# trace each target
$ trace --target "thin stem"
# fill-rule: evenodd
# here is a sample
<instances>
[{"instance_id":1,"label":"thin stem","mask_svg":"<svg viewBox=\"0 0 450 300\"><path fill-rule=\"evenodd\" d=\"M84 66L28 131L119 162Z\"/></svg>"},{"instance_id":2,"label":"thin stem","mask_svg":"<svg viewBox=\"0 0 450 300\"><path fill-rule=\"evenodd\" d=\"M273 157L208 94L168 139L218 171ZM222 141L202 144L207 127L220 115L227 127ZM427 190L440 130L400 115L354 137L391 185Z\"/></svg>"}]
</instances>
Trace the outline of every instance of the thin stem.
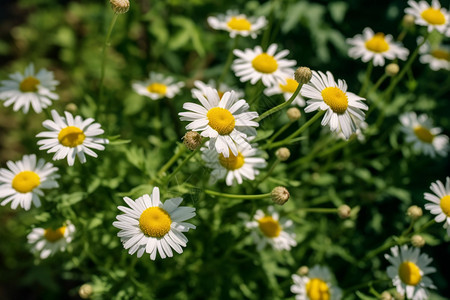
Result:
<instances>
[{"instance_id":1,"label":"thin stem","mask_svg":"<svg viewBox=\"0 0 450 300\"><path fill-rule=\"evenodd\" d=\"M265 31L264 32L261 43L261 46L264 51L266 51L269 43L270 34L272 27L274 18L274 14L275 4L276 0L272 0L270 12L268 25Z\"/></svg>"},{"instance_id":2,"label":"thin stem","mask_svg":"<svg viewBox=\"0 0 450 300\"><path fill-rule=\"evenodd\" d=\"M271 193L262 194L254 195L241 195L222 193L210 190L203 190L206 194L227 198L233 199L252 200L263 199L267 198L271 198Z\"/></svg>"},{"instance_id":3,"label":"thin stem","mask_svg":"<svg viewBox=\"0 0 450 300\"><path fill-rule=\"evenodd\" d=\"M234 39L233 45L229 53L226 61L225 66L220 77L219 78L216 84L216 88L219 89L221 84L225 78L225 77L229 70L233 59L233 52L235 48L236 50L238 43L238 37L237 35Z\"/></svg>"},{"instance_id":4,"label":"thin stem","mask_svg":"<svg viewBox=\"0 0 450 300\"><path fill-rule=\"evenodd\" d=\"M185 164L196 154L200 151L201 146L198 147L198 148L190 153L177 167L169 176L166 181L167 183L171 181L171 180L175 175L183 166Z\"/></svg>"},{"instance_id":5,"label":"thin stem","mask_svg":"<svg viewBox=\"0 0 450 300\"><path fill-rule=\"evenodd\" d=\"M277 158L272 164L271 166L264 176L263 176L257 180L256 180L254 185L253 186L254 188L258 187L261 182L264 182L265 179L268 178L275 168L280 162L281 161Z\"/></svg>"},{"instance_id":6,"label":"thin stem","mask_svg":"<svg viewBox=\"0 0 450 300\"><path fill-rule=\"evenodd\" d=\"M359 94L362 98L365 93L365 89L366 90L368 85L370 81L370 77L373 69L373 60L371 60L368 65L366 72L364 81L360 91Z\"/></svg>"},{"instance_id":7,"label":"thin stem","mask_svg":"<svg viewBox=\"0 0 450 300\"><path fill-rule=\"evenodd\" d=\"M332 213L334 214L338 212L338 208L300 208L296 210L298 211L312 213Z\"/></svg>"},{"instance_id":8,"label":"thin stem","mask_svg":"<svg viewBox=\"0 0 450 300\"><path fill-rule=\"evenodd\" d=\"M177 151L173 157L165 164L163 166L158 172L157 175L159 177L163 175L178 159L186 150L186 148L184 145L180 144L179 143Z\"/></svg>"},{"instance_id":9,"label":"thin stem","mask_svg":"<svg viewBox=\"0 0 450 300\"><path fill-rule=\"evenodd\" d=\"M271 137L268 141L269 144L273 142L276 138L292 125L295 121L289 121L289 122L282 126L282 128L281 128L273 135Z\"/></svg>"}]
</instances>

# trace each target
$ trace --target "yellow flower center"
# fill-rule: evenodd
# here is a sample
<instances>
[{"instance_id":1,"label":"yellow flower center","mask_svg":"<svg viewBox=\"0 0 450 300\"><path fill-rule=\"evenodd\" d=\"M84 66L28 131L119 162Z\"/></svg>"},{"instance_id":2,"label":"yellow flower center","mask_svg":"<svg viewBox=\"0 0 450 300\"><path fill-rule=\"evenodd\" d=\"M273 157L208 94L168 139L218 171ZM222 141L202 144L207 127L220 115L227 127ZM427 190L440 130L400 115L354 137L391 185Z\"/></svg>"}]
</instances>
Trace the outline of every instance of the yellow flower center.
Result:
<instances>
[{"instance_id":1,"label":"yellow flower center","mask_svg":"<svg viewBox=\"0 0 450 300\"><path fill-rule=\"evenodd\" d=\"M169 214L163 209L159 207L150 207L145 210L141 215L139 221L139 226L143 233L148 236L152 237L161 238L167 234L170 231L172 222Z\"/></svg>"},{"instance_id":2,"label":"yellow flower center","mask_svg":"<svg viewBox=\"0 0 450 300\"><path fill-rule=\"evenodd\" d=\"M445 195L447 196L442 197L440 201L440 206L444 214L450 217L450 195Z\"/></svg>"},{"instance_id":3,"label":"yellow flower center","mask_svg":"<svg viewBox=\"0 0 450 300\"><path fill-rule=\"evenodd\" d=\"M243 18L232 17L228 22L227 25L230 29L240 31L247 31L251 29L251 24L247 19Z\"/></svg>"},{"instance_id":4,"label":"yellow flower center","mask_svg":"<svg viewBox=\"0 0 450 300\"><path fill-rule=\"evenodd\" d=\"M61 226L63 227L58 228L55 230L54 230L51 228L49 228L45 229L44 234L44 238L48 241L53 243L63 238L66 230L66 226Z\"/></svg>"},{"instance_id":5,"label":"yellow flower center","mask_svg":"<svg viewBox=\"0 0 450 300\"><path fill-rule=\"evenodd\" d=\"M421 14L422 18L430 24L435 25L441 25L445 24L445 17L443 13L438 9L437 9L430 7L422 12Z\"/></svg>"},{"instance_id":6,"label":"yellow flower center","mask_svg":"<svg viewBox=\"0 0 450 300\"><path fill-rule=\"evenodd\" d=\"M59 132L58 137L59 142L63 145L67 147L72 147L72 148L82 144L85 138L85 135L83 131L77 127L71 126L69 126L64 128Z\"/></svg>"},{"instance_id":7,"label":"yellow flower center","mask_svg":"<svg viewBox=\"0 0 450 300\"><path fill-rule=\"evenodd\" d=\"M413 286L417 285L420 281L422 276L421 276L419 267L414 263L409 261L404 261L399 267L398 273L401 280L401 281L407 285L411 285Z\"/></svg>"},{"instance_id":8,"label":"yellow flower center","mask_svg":"<svg viewBox=\"0 0 450 300\"><path fill-rule=\"evenodd\" d=\"M330 298L330 293L328 285L322 280L318 278L313 278L307 283L306 288L306 290L308 298L308 299L313 300L329 300Z\"/></svg>"},{"instance_id":9,"label":"yellow flower center","mask_svg":"<svg viewBox=\"0 0 450 300\"><path fill-rule=\"evenodd\" d=\"M296 80L292 79L286 79L286 83L285 85L281 84L279 84L280 89L284 92L287 93L294 93L298 86L298 82Z\"/></svg>"},{"instance_id":10,"label":"yellow flower center","mask_svg":"<svg viewBox=\"0 0 450 300\"><path fill-rule=\"evenodd\" d=\"M209 121L209 126L215 130L221 135L228 135L234 130L235 126L235 119L231 112L226 109L218 107L216 107L209 110L207 114L207 117Z\"/></svg>"},{"instance_id":11,"label":"yellow flower center","mask_svg":"<svg viewBox=\"0 0 450 300\"><path fill-rule=\"evenodd\" d=\"M438 49L431 51L431 55L434 57L438 59L447 60L445 61L450 61L450 55L449 51L447 51L443 49Z\"/></svg>"},{"instance_id":12,"label":"yellow flower center","mask_svg":"<svg viewBox=\"0 0 450 300\"><path fill-rule=\"evenodd\" d=\"M346 110L348 106L348 98L346 94L340 89L337 87L328 87L323 90L322 90L321 94L325 103L336 113L339 114L343 114Z\"/></svg>"},{"instance_id":13,"label":"yellow flower center","mask_svg":"<svg viewBox=\"0 0 450 300\"><path fill-rule=\"evenodd\" d=\"M365 45L367 49L373 52L380 53L385 52L389 49L389 45L386 41L383 33L376 33L370 40L366 41Z\"/></svg>"},{"instance_id":14,"label":"yellow flower center","mask_svg":"<svg viewBox=\"0 0 450 300\"><path fill-rule=\"evenodd\" d=\"M422 141L423 142L432 144L431 143L433 142L434 136L428 129L423 127L419 125L414 128L414 132L418 139Z\"/></svg>"},{"instance_id":15,"label":"yellow flower center","mask_svg":"<svg viewBox=\"0 0 450 300\"><path fill-rule=\"evenodd\" d=\"M278 221L274 219L270 216L265 216L258 220L259 227L263 234L269 238L273 238L278 237L282 229L281 226Z\"/></svg>"},{"instance_id":16,"label":"yellow flower center","mask_svg":"<svg viewBox=\"0 0 450 300\"><path fill-rule=\"evenodd\" d=\"M229 151L229 157L227 158L222 154L223 153L219 154L219 161L221 165L225 168L229 170L233 170L240 169L244 164L245 160L243 155L239 152L237 156L236 155L235 157L231 151Z\"/></svg>"},{"instance_id":17,"label":"yellow flower center","mask_svg":"<svg viewBox=\"0 0 450 300\"><path fill-rule=\"evenodd\" d=\"M147 86L147 90L151 93L157 93L155 94L165 95L167 91L167 87L165 84L159 83L153 83Z\"/></svg>"},{"instance_id":18,"label":"yellow flower center","mask_svg":"<svg viewBox=\"0 0 450 300\"><path fill-rule=\"evenodd\" d=\"M37 87L40 83L40 82L37 78L30 76L22 80L19 87L22 92L35 92L39 89Z\"/></svg>"},{"instance_id":19,"label":"yellow flower center","mask_svg":"<svg viewBox=\"0 0 450 300\"><path fill-rule=\"evenodd\" d=\"M35 172L31 171L22 171L15 176L12 181L12 186L17 192L22 193L27 193L31 191L40 185L40 178Z\"/></svg>"},{"instance_id":20,"label":"yellow flower center","mask_svg":"<svg viewBox=\"0 0 450 300\"><path fill-rule=\"evenodd\" d=\"M262 73L266 73L268 74L272 73L276 71L278 67L278 63L274 57L266 53L262 53L255 57L252 61L252 65L255 70Z\"/></svg>"}]
</instances>

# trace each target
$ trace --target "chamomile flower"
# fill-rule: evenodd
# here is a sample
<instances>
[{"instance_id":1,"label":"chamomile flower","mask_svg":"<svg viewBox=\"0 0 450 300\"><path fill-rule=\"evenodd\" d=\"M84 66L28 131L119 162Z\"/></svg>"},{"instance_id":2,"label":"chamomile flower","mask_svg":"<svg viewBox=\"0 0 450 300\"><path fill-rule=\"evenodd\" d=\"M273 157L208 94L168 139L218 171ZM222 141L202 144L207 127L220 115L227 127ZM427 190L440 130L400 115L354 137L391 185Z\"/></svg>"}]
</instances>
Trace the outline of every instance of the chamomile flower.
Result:
<instances>
[{"instance_id":1,"label":"chamomile flower","mask_svg":"<svg viewBox=\"0 0 450 300\"><path fill-rule=\"evenodd\" d=\"M424 114L417 116L415 112L409 112L401 115L399 119L403 126L401 129L406 135L405 141L413 144L413 148L415 151L424 153L424 154L434 158L436 154L442 156L447 156L448 150L448 138L446 135L440 134L443 130L437 127L432 128L432 123L428 116Z\"/></svg>"},{"instance_id":2,"label":"chamomile flower","mask_svg":"<svg viewBox=\"0 0 450 300\"><path fill-rule=\"evenodd\" d=\"M187 130L200 131L202 136L210 138L209 143L209 148L214 149L228 159L230 152L237 157L238 151L236 144L242 147L250 147L247 140L248 134L251 136L256 136L256 130L252 127L256 127L260 124L252 120L258 117L257 112L247 112L249 106L243 98L239 100L234 91L227 92L220 98L217 90L208 87L202 92L194 91L195 95L202 105L191 103L184 103L183 108L189 111L179 113L181 121L191 121L186 127Z\"/></svg>"},{"instance_id":3,"label":"chamomile flower","mask_svg":"<svg viewBox=\"0 0 450 300\"><path fill-rule=\"evenodd\" d=\"M283 58L289 54L289 50L283 50L275 54L278 46L275 44L271 44L265 53L260 46L257 46L253 49L246 49L243 51L236 49L232 52L238 57L233 63L232 68L238 78L239 77L241 82L250 81L252 85L261 80L266 87L270 87L273 85L279 84L280 80L285 85L285 79L293 76L293 72L292 67L297 64L295 60L288 60Z\"/></svg>"},{"instance_id":4,"label":"chamomile flower","mask_svg":"<svg viewBox=\"0 0 450 300\"><path fill-rule=\"evenodd\" d=\"M43 126L51 131L40 132L36 137L43 138L36 143L40 146L39 150L47 150L47 153L55 153L52 160L60 160L67 157L68 165L72 166L77 155L81 163L85 163L86 159L85 154L96 158L97 154L91 149L102 150L106 148L101 144L107 144L110 142L106 139L95 137L105 132L99 123L95 123L93 118L84 119L79 116L74 116L70 113L65 111L65 117L60 116L55 110L50 111L54 120L47 120L43 122Z\"/></svg>"},{"instance_id":5,"label":"chamomile flower","mask_svg":"<svg viewBox=\"0 0 450 300\"><path fill-rule=\"evenodd\" d=\"M392 265L387 268L387 273L396 289L398 293L404 296L406 295L407 299L418 300L423 300L428 299L427 289L429 288L436 289L431 280L427 275L436 271L435 268L427 266L432 262L432 258L425 254L420 254L419 248L412 248L410 249L405 245L400 248L397 246L390 248L392 255L385 254L385 257Z\"/></svg>"},{"instance_id":6,"label":"chamomile flower","mask_svg":"<svg viewBox=\"0 0 450 300\"><path fill-rule=\"evenodd\" d=\"M405 61L409 53L409 50L402 46L401 43L394 42L392 35L385 35L382 33L374 33L372 29L368 28L365 28L362 35L359 34L352 38L347 39L347 43L352 46L349 50L349 56L355 59L361 58L364 63L373 60L374 66L384 66L385 62L385 59L393 60L397 58Z\"/></svg>"},{"instance_id":7,"label":"chamomile flower","mask_svg":"<svg viewBox=\"0 0 450 300\"><path fill-rule=\"evenodd\" d=\"M231 38L235 38L238 35L246 37L250 35L253 39L256 38L261 29L266 26L267 22L266 18L263 16L257 17L248 17L244 14L239 14L238 12L229 10L231 11L227 11L226 15L219 15L216 17L210 16L207 20L208 24L215 30L224 30L229 32Z\"/></svg>"},{"instance_id":8,"label":"chamomile flower","mask_svg":"<svg viewBox=\"0 0 450 300\"><path fill-rule=\"evenodd\" d=\"M450 70L450 47L447 45L440 45L437 47L431 47L429 43L425 43L425 44L421 46L419 50L420 56L419 61L424 64L428 64L430 68L434 71L443 70Z\"/></svg>"},{"instance_id":9,"label":"chamomile flower","mask_svg":"<svg viewBox=\"0 0 450 300\"><path fill-rule=\"evenodd\" d=\"M342 293L341 289L336 286L332 283L333 277L331 273L328 268L316 265L308 271L308 276L300 276L296 274L292 274L292 279L294 283L290 288L292 293L296 294L295 299L298 300L340 300L342 297Z\"/></svg>"},{"instance_id":10,"label":"chamomile flower","mask_svg":"<svg viewBox=\"0 0 450 300\"><path fill-rule=\"evenodd\" d=\"M153 72L150 72L149 79L141 82L137 82L132 84L133 89L139 94L150 98L153 100L157 100L163 98L172 98L179 93L181 88L185 85L183 82L175 82L175 79L171 77L167 77L161 74Z\"/></svg>"},{"instance_id":11,"label":"chamomile flower","mask_svg":"<svg viewBox=\"0 0 450 300\"><path fill-rule=\"evenodd\" d=\"M301 93L303 97L313 98L307 101L307 106L304 111L308 113L318 110L322 110L326 111L321 123L323 127L329 124L331 130L335 132L342 132L347 140L352 133L356 131L358 121L364 121L364 113L360 110L367 110L368 106L361 102L365 99L347 91L347 85L345 81L339 79L337 83L330 72L325 73L313 71L313 75L311 79L310 83L302 86Z\"/></svg>"},{"instance_id":12,"label":"chamomile flower","mask_svg":"<svg viewBox=\"0 0 450 300\"><path fill-rule=\"evenodd\" d=\"M120 237L125 249L129 249L128 253L132 255L137 252L137 256L140 257L145 253L150 254L150 259L155 260L158 252L161 258L172 257L173 253L172 249L180 255L183 251L182 247L186 247L188 240L183 233L196 228L195 226L185 221L195 216L195 208L179 206L183 199L179 198L168 199L163 204L160 200L160 195L159 188L155 187L150 197L147 193L134 201L128 197L124 197L124 200L129 207L119 206L118 209L125 213L116 217L118 221L113 222L113 226L119 229L118 237Z\"/></svg>"},{"instance_id":13,"label":"chamomile flower","mask_svg":"<svg viewBox=\"0 0 450 300\"><path fill-rule=\"evenodd\" d=\"M240 215L246 222L245 226L253 231L251 234L257 246L257 250L262 250L267 244L277 250L289 250L297 245L295 238L295 233L293 233L293 224L292 220L282 218L280 219L279 215L272 206L268 206L268 214L266 214L261 210L257 210L251 221L248 215L241 213Z\"/></svg>"},{"instance_id":14,"label":"chamomile flower","mask_svg":"<svg viewBox=\"0 0 450 300\"><path fill-rule=\"evenodd\" d=\"M444 222L444 227L447 231L447 233L450 237L450 177L447 177L445 186L441 181L437 181L432 183L430 187L431 191L435 194L427 193L424 194L425 199L433 203L425 203L425 209L429 210L431 214L436 215L435 220L437 222Z\"/></svg>"},{"instance_id":15,"label":"chamomile flower","mask_svg":"<svg viewBox=\"0 0 450 300\"><path fill-rule=\"evenodd\" d=\"M232 88L227 85L223 83L220 83L218 87L217 84L214 80L210 80L207 84L199 80L195 80L194 83L195 88L191 88L192 96L194 99L196 97L194 92L200 92L204 95L206 95L205 90L205 89L209 87L210 88L216 89L221 99L225 92L233 90L238 98L240 98L244 97L244 92L235 88Z\"/></svg>"},{"instance_id":16,"label":"chamomile flower","mask_svg":"<svg viewBox=\"0 0 450 300\"><path fill-rule=\"evenodd\" d=\"M444 34L446 33L449 22L450 17L448 11L444 8L442 8L440 2L437 0L432 0L431 6L425 1L418 1L408 0L409 7L405 9L405 13L411 15L415 17L415 24L422 26L427 26L427 30L430 32L434 29Z\"/></svg>"},{"instance_id":17,"label":"chamomile flower","mask_svg":"<svg viewBox=\"0 0 450 300\"><path fill-rule=\"evenodd\" d=\"M218 154L214 149L208 149L208 141L202 149L202 157L208 167L212 169L211 176L211 184L218 180L226 178L226 185L231 186L235 181L239 184L242 184L243 179L254 180L259 173L258 169L266 167L266 162L264 158L260 157L260 152L257 148L251 147L247 147L245 148L240 145L237 145L238 155L234 155L230 150L229 156L225 157L222 153Z\"/></svg>"},{"instance_id":18,"label":"chamomile flower","mask_svg":"<svg viewBox=\"0 0 450 300\"><path fill-rule=\"evenodd\" d=\"M40 69L38 73L35 74L34 65L30 63L23 74L17 72L8 76L10 79L0 81L0 99L5 101L4 104L7 107L13 104L13 110L17 111L21 109L24 113L28 112L30 105L36 113L40 113L44 109L51 105L53 101L58 100L59 96L53 92L59 83L54 77L53 72L48 71L45 69Z\"/></svg>"},{"instance_id":19,"label":"chamomile flower","mask_svg":"<svg viewBox=\"0 0 450 300\"><path fill-rule=\"evenodd\" d=\"M282 94L285 100L287 102L296 90L298 86L298 82L291 76L286 78L285 79L285 83L281 82L265 89L264 94L268 96L274 96L272 95ZM305 107L305 101L301 95L300 92L293 101L292 104L297 105L301 107Z\"/></svg>"},{"instance_id":20,"label":"chamomile flower","mask_svg":"<svg viewBox=\"0 0 450 300\"><path fill-rule=\"evenodd\" d=\"M16 209L19 205L26 210L30 209L32 203L38 208L41 204L40 197L44 196L43 189L58 188L58 183L54 180L60 177L56 172L59 169L55 167L51 163L47 163L42 159L37 160L36 155L32 154L33 155L24 155L22 160L15 162L9 161L6 163L9 169L0 169L0 198L5 198L1 203L2 206L6 205L11 202L11 208Z\"/></svg>"},{"instance_id":21,"label":"chamomile flower","mask_svg":"<svg viewBox=\"0 0 450 300\"><path fill-rule=\"evenodd\" d=\"M45 259L51 255L54 255L57 251L64 252L68 244L72 241L75 231L75 226L69 222L66 222L66 224L56 229L52 228L34 228L31 233L27 235L28 242L32 247L32 252L39 253L40 259Z\"/></svg>"},{"instance_id":22,"label":"chamomile flower","mask_svg":"<svg viewBox=\"0 0 450 300\"><path fill-rule=\"evenodd\" d=\"M357 120L356 125L357 125L357 129L356 130L352 135L352 136L350 137L355 136L359 142L364 142L366 138L364 133L367 128L368 128L368 124L364 121L361 121ZM345 140L346 140L346 138L342 132L338 132L340 133L337 133L338 138Z\"/></svg>"}]
</instances>

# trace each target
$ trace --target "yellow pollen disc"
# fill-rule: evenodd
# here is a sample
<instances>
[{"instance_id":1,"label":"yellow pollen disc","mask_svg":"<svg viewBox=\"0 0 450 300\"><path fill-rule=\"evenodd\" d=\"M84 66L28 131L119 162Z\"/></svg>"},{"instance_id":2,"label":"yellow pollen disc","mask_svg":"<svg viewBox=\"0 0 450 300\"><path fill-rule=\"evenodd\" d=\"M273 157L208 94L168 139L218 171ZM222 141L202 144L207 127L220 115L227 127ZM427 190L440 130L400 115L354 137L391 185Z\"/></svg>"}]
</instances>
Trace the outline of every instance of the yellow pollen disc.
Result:
<instances>
[{"instance_id":1,"label":"yellow pollen disc","mask_svg":"<svg viewBox=\"0 0 450 300\"><path fill-rule=\"evenodd\" d=\"M445 17L443 13L438 9L437 9L430 7L422 12L421 14L422 18L430 24L435 25L441 25L445 24Z\"/></svg>"},{"instance_id":2,"label":"yellow pollen disc","mask_svg":"<svg viewBox=\"0 0 450 300\"><path fill-rule=\"evenodd\" d=\"M440 206L444 214L448 216L446 217L450 217L450 195L445 195L447 196L442 197L440 201Z\"/></svg>"},{"instance_id":3,"label":"yellow pollen disc","mask_svg":"<svg viewBox=\"0 0 450 300\"><path fill-rule=\"evenodd\" d=\"M49 228L45 229L44 233L44 237L47 241L51 242L55 242L63 238L66 230L66 226L63 226L59 228L55 230L54 230L51 228Z\"/></svg>"},{"instance_id":4,"label":"yellow pollen disc","mask_svg":"<svg viewBox=\"0 0 450 300\"><path fill-rule=\"evenodd\" d=\"M308 298L308 299L313 300L329 300L330 298L330 293L328 285L322 280L318 278L313 278L307 283L306 288L306 290Z\"/></svg>"},{"instance_id":5,"label":"yellow pollen disc","mask_svg":"<svg viewBox=\"0 0 450 300\"><path fill-rule=\"evenodd\" d=\"M422 142L429 143L431 144L434 138L434 135L428 129L423 127L419 125L414 128L414 132L418 139L422 141Z\"/></svg>"},{"instance_id":6,"label":"yellow pollen disc","mask_svg":"<svg viewBox=\"0 0 450 300\"><path fill-rule=\"evenodd\" d=\"M365 45L367 49L373 52L380 53L385 52L389 49L389 45L386 41L383 33L377 33L369 40L365 42Z\"/></svg>"},{"instance_id":7,"label":"yellow pollen disc","mask_svg":"<svg viewBox=\"0 0 450 300\"><path fill-rule=\"evenodd\" d=\"M15 176L12 181L12 187L18 192L23 193L27 193L31 191L40 185L40 178L35 172L31 171L22 171Z\"/></svg>"},{"instance_id":8,"label":"yellow pollen disc","mask_svg":"<svg viewBox=\"0 0 450 300\"><path fill-rule=\"evenodd\" d=\"M449 51L448 51L441 49L438 49L431 51L431 55L436 58L438 59L447 60L445 61L450 61L450 55Z\"/></svg>"},{"instance_id":9,"label":"yellow pollen disc","mask_svg":"<svg viewBox=\"0 0 450 300\"><path fill-rule=\"evenodd\" d=\"M224 157L222 153L220 154L219 155L219 161L221 165L225 168L229 170L234 170L239 169L244 165L245 159L244 161L244 156L239 152L237 156L234 156L232 152L230 150L228 158Z\"/></svg>"},{"instance_id":10,"label":"yellow pollen disc","mask_svg":"<svg viewBox=\"0 0 450 300\"><path fill-rule=\"evenodd\" d=\"M278 67L278 63L274 57L266 53L262 53L255 57L252 61L252 65L255 70L259 72L268 74L272 73L276 71Z\"/></svg>"},{"instance_id":11,"label":"yellow pollen disc","mask_svg":"<svg viewBox=\"0 0 450 300\"><path fill-rule=\"evenodd\" d=\"M139 221L139 226L143 233L148 236L158 238L162 238L170 231L172 222L169 214L163 209L159 207L150 207L145 210L141 215Z\"/></svg>"},{"instance_id":12,"label":"yellow pollen disc","mask_svg":"<svg viewBox=\"0 0 450 300\"><path fill-rule=\"evenodd\" d=\"M346 94L340 89L337 87L328 87L323 90L322 90L321 94L325 103L336 113L339 114L343 114L346 110L348 106L348 98Z\"/></svg>"},{"instance_id":13,"label":"yellow pollen disc","mask_svg":"<svg viewBox=\"0 0 450 300\"><path fill-rule=\"evenodd\" d=\"M284 92L287 93L294 93L298 86L298 82L296 80L292 79L286 79L286 85L279 84L280 89Z\"/></svg>"},{"instance_id":14,"label":"yellow pollen disc","mask_svg":"<svg viewBox=\"0 0 450 300\"><path fill-rule=\"evenodd\" d=\"M269 238L273 238L278 237L282 229L278 221L274 219L270 216L265 216L258 220L259 227L263 234Z\"/></svg>"},{"instance_id":15,"label":"yellow pollen disc","mask_svg":"<svg viewBox=\"0 0 450 300\"><path fill-rule=\"evenodd\" d=\"M233 17L228 21L227 25L230 29L238 31L247 31L251 29L251 24L248 20L244 18L239 18Z\"/></svg>"},{"instance_id":16,"label":"yellow pollen disc","mask_svg":"<svg viewBox=\"0 0 450 300\"><path fill-rule=\"evenodd\" d=\"M30 76L22 80L19 87L22 92L35 92L39 89L37 87L40 83L40 82L37 78Z\"/></svg>"},{"instance_id":17,"label":"yellow pollen disc","mask_svg":"<svg viewBox=\"0 0 450 300\"><path fill-rule=\"evenodd\" d=\"M69 126L64 128L59 132L58 137L59 142L63 145L67 147L75 147L82 144L85 138L85 135L83 131L77 127L71 126Z\"/></svg>"},{"instance_id":18,"label":"yellow pollen disc","mask_svg":"<svg viewBox=\"0 0 450 300\"><path fill-rule=\"evenodd\" d=\"M161 95L165 95L167 91L167 87L165 84L157 83L153 83L147 86L147 90L151 93L156 93Z\"/></svg>"},{"instance_id":19,"label":"yellow pollen disc","mask_svg":"<svg viewBox=\"0 0 450 300\"><path fill-rule=\"evenodd\" d=\"M404 261L399 267L398 273L401 280L401 281L407 285L411 285L413 286L417 285L420 281L422 276L421 276L419 267L415 264L414 263L409 261Z\"/></svg>"},{"instance_id":20,"label":"yellow pollen disc","mask_svg":"<svg viewBox=\"0 0 450 300\"><path fill-rule=\"evenodd\" d=\"M209 126L215 130L221 135L228 135L234 130L235 126L235 119L231 112L226 109L217 107L210 109L207 113L207 117L209 121Z\"/></svg>"}]
</instances>

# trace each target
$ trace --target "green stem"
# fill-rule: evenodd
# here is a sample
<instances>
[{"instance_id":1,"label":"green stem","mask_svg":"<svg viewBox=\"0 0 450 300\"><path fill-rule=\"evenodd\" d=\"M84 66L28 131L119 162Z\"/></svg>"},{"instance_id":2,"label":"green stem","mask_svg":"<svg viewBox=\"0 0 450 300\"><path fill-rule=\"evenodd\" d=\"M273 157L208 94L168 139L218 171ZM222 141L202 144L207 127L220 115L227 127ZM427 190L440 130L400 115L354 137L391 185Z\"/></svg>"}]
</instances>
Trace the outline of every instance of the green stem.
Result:
<instances>
[{"instance_id":1,"label":"green stem","mask_svg":"<svg viewBox=\"0 0 450 300\"><path fill-rule=\"evenodd\" d=\"M233 59L233 52L235 48L236 50L238 43L238 37L237 35L234 39L234 42L232 47L229 53L226 61L225 66L220 77L219 78L216 84L216 87L218 91L220 87L220 86L229 70Z\"/></svg>"},{"instance_id":2,"label":"green stem","mask_svg":"<svg viewBox=\"0 0 450 300\"><path fill-rule=\"evenodd\" d=\"M173 157L165 164L164 164L162 168L158 171L157 176L160 177L171 167L186 150L186 148L183 144L179 144L178 147L177 151Z\"/></svg>"},{"instance_id":3,"label":"green stem","mask_svg":"<svg viewBox=\"0 0 450 300\"><path fill-rule=\"evenodd\" d=\"M366 91L368 84L369 86L370 78L373 68L373 60L371 60L368 65L366 72L365 77L363 84L359 93L360 96L363 97L365 93L365 89Z\"/></svg>"},{"instance_id":4,"label":"green stem","mask_svg":"<svg viewBox=\"0 0 450 300\"><path fill-rule=\"evenodd\" d=\"M358 290L366 287L370 287L375 284L389 281L392 279L386 278L386 279L382 279L372 280L365 283L355 285L345 289L344 294L344 296L356 290Z\"/></svg>"},{"instance_id":5,"label":"green stem","mask_svg":"<svg viewBox=\"0 0 450 300\"><path fill-rule=\"evenodd\" d=\"M282 126L282 128L281 128L273 135L271 137L268 141L268 144L272 143L275 139L294 123L296 121L289 121L289 122Z\"/></svg>"},{"instance_id":6,"label":"green stem","mask_svg":"<svg viewBox=\"0 0 450 300\"><path fill-rule=\"evenodd\" d=\"M213 196L217 196L227 198L233 199L252 200L263 199L267 198L271 198L271 193L262 194L256 195L241 195L222 193L210 190L203 190L205 193Z\"/></svg>"},{"instance_id":7,"label":"green stem","mask_svg":"<svg viewBox=\"0 0 450 300\"><path fill-rule=\"evenodd\" d=\"M266 174L257 180L256 180L254 185L253 186L254 188L258 187L260 183L264 182L265 179L268 178L275 168L280 162L281 161L277 158L272 164L270 168L269 169Z\"/></svg>"},{"instance_id":8,"label":"green stem","mask_svg":"<svg viewBox=\"0 0 450 300\"><path fill-rule=\"evenodd\" d=\"M275 5L276 0L272 0L271 4L268 26L264 32L261 43L261 48L262 46L263 51L266 51L268 47L271 29L273 24L274 17L274 13Z\"/></svg>"},{"instance_id":9,"label":"green stem","mask_svg":"<svg viewBox=\"0 0 450 300\"><path fill-rule=\"evenodd\" d=\"M296 210L298 211L312 213L332 213L334 214L338 212L338 208L300 208Z\"/></svg>"},{"instance_id":10,"label":"green stem","mask_svg":"<svg viewBox=\"0 0 450 300\"><path fill-rule=\"evenodd\" d=\"M171 181L171 180L175 175L183 166L184 165L196 154L200 151L201 146L198 147L198 148L190 153L177 167L169 176L166 181L167 183Z\"/></svg>"},{"instance_id":11,"label":"green stem","mask_svg":"<svg viewBox=\"0 0 450 300\"><path fill-rule=\"evenodd\" d=\"M320 153L317 157L323 157L348 145L352 140L349 141L345 140L336 144L327 150ZM354 137L353 140L355 139Z\"/></svg>"}]
</instances>

